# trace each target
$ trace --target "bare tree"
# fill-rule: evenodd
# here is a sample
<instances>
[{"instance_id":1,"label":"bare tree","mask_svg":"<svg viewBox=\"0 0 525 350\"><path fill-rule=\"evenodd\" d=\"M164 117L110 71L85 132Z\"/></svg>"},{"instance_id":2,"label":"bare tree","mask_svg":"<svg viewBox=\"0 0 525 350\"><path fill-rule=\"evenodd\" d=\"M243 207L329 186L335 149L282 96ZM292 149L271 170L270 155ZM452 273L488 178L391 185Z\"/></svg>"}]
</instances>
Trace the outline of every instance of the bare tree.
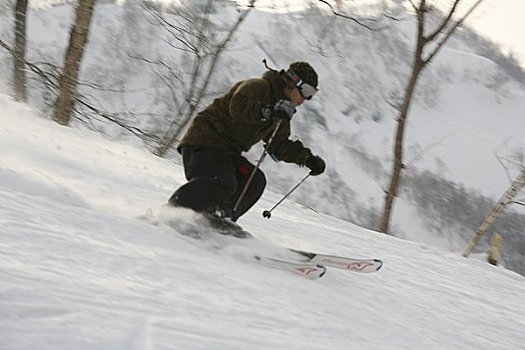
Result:
<instances>
[{"instance_id":1,"label":"bare tree","mask_svg":"<svg viewBox=\"0 0 525 350\"><path fill-rule=\"evenodd\" d=\"M163 136L162 141L154 151L155 155L164 156L182 134L200 106L208 93L209 86L218 64L220 58L246 18L249 13L254 7L256 0L251 0L247 8L240 11L236 20L226 31L224 36L218 39L218 33L210 19L213 4L213 0L207 0L206 5L200 7L202 11L198 15L186 9L177 8L174 13L175 21L171 21L153 7L147 5L146 8L157 22L162 25L172 39L168 44L174 48L190 54L193 60L191 74L188 82L182 79L183 74L176 73L173 68L164 62L151 62L168 70L168 76L163 75L161 78L165 84L169 85L171 91L182 90L184 95L182 101L176 96L181 93L173 94L177 105L175 117ZM182 89L173 87L175 81Z\"/></svg>"},{"instance_id":2,"label":"bare tree","mask_svg":"<svg viewBox=\"0 0 525 350\"><path fill-rule=\"evenodd\" d=\"M468 245L464 252L463 256L468 257L472 252L476 246L479 242L481 238L485 233L502 213L507 206L513 203L515 203L515 199L525 185L525 168L523 168L519 176L513 181L512 180L511 186L507 189L491 212L487 215L483 222L477 230L475 235Z\"/></svg>"},{"instance_id":3,"label":"bare tree","mask_svg":"<svg viewBox=\"0 0 525 350\"><path fill-rule=\"evenodd\" d=\"M26 102L27 98L26 83L25 64L24 64L26 52L26 16L28 4L28 0L17 0L15 8L15 26L14 30L15 34L15 43L12 51L14 62L14 76L15 98L18 101Z\"/></svg>"},{"instance_id":4,"label":"bare tree","mask_svg":"<svg viewBox=\"0 0 525 350\"><path fill-rule=\"evenodd\" d=\"M70 32L70 36L69 45L65 56L64 65L59 81L59 90L53 114L53 119L60 124L65 125L69 125L74 108L76 98L79 72L81 63L88 38L90 25L94 7L96 0L79 0L76 9L75 20Z\"/></svg>"},{"instance_id":5,"label":"bare tree","mask_svg":"<svg viewBox=\"0 0 525 350\"><path fill-rule=\"evenodd\" d=\"M428 5L426 0L420 0L417 6L413 0L409 0L416 14L417 22L417 40L413 58L412 69L405 90L403 101L397 119L397 127L395 135L394 152L394 162L389 186L386 192L384 206L378 230L384 233L388 233L394 201L397 195L400 182L402 169L404 169L403 156L404 151L403 149L404 137L408 114L416 88L417 81L424 69L431 61L450 38L455 31L483 0L477 0L459 20L453 20L453 16L455 15L462 0L454 0L452 6L434 30L427 34L426 23L427 15L433 8Z\"/></svg>"}]
</instances>

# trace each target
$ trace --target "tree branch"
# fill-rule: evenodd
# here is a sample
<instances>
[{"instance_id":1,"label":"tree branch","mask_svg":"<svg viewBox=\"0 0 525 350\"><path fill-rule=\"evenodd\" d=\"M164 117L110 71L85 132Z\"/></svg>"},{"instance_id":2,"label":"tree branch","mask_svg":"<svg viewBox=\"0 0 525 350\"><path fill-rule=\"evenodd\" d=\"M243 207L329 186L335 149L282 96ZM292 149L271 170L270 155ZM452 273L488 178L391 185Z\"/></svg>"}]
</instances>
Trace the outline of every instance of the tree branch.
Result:
<instances>
[{"instance_id":1,"label":"tree branch","mask_svg":"<svg viewBox=\"0 0 525 350\"><path fill-rule=\"evenodd\" d=\"M0 46L7 50L7 51L12 52L12 48L7 44L0 39Z\"/></svg>"},{"instance_id":2,"label":"tree branch","mask_svg":"<svg viewBox=\"0 0 525 350\"><path fill-rule=\"evenodd\" d=\"M130 126L118 119L114 116L104 112L93 106L86 101L82 98L77 98L77 103L78 103L99 116L119 126L125 130L138 137L141 139L148 139L153 140L157 142L159 141L159 137L145 132L139 128ZM81 115L82 114L77 108L76 112Z\"/></svg>"},{"instance_id":3,"label":"tree branch","mask_svg":"<svg viewBox=\"0 0 525 350\"><path fill-rule=\"evenodd\" d=\"M363 23L359 20L357 18L339 13L335 10L334 9L332 5L325 0L318 0L321 2L325 4L330 7L331 10L334 15L353 21L359 25L366 28L367 29L373 31L378 31L382 29L380 28L373 28ZM377 22L377 20L373 19L366 19L370 21Z\"/></svg>"},{"instance_id":4,"label":"tree branch","mask_svg":"<svg viewBox=\"0 0 525 350\"><path fill-rule=\"evenodd\" d=\"M431 52L427 59L424 60L425 64L431 61L433 57L437 54L444 45L450 38L455 31L464 21L480 4L483 0L478 0L465 14L462 18L453 25L445 35L445 36L442 41L438 43L437 47L435 48L433 52Z\"/></svg>"},{"instance_id":5,"label":"tree branch","mask_svg":"<svg viewBox=\"0 0 525 350\"><path fill-rule=\"evenodd\" d=\"M452 8L449 12L447 16L443 21L441 25L431 34L426 39L430 42L434 40L450 22L455 11L457 7L457 6L461 0L455 0L454 4Z\"/></svg>"},{"instance_id":6,"label":"tree branch","mask_svg":"<svg viewBox=\"0 0 525 350\"><path fill-rule=\"evenodd\" d=\"M417 6L412 0L408 0L409 2L412 6L414 10L415 11L417 12L418 11L418 7Z\"/></svg>"}]
</instances>

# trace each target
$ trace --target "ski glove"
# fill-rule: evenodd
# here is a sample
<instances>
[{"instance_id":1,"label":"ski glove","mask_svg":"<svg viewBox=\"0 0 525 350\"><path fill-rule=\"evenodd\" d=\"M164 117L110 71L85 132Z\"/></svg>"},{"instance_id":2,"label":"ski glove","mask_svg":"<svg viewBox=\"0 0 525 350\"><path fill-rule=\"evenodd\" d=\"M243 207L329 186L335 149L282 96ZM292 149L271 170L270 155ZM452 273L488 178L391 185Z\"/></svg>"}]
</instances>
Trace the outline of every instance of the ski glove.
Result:
<instances>
[{"instance_id":1,"label":"ski glove","mask_svg":"<svg viewBox=\"0 0 525 350\"><path fill-rule=\"evenodd\" d=\"M261 113L261 121L271 121L280 119L289 121L293 115L296 111L295 106L292 102L287 100L282 99L273 105L269 105L262 108Z\"/></svg>"},{"instance_id":2,"label":"ski glove","mask_svg":"<svg viewBox=\"0 0 525 350\"><path fill-rule=\"evenodd\" d=\"M315 176L322 174L324 172L326 165L324 161L321 157L317 156L311 155L305 161L304 165L308 167L311 171L310 170L310 175Z\"/></svg>"}]
</instances>

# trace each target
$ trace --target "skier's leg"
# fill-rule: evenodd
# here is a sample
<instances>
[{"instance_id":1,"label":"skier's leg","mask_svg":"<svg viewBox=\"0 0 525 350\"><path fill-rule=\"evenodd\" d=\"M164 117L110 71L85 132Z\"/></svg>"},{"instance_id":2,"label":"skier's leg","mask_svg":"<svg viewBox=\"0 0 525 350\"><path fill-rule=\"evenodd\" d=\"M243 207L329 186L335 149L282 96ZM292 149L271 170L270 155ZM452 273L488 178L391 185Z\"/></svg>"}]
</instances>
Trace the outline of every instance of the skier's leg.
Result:
<instances>
[{"instance_id":1,"label":"skier's leg","mask_svg":"<svg viewBox=\"0 0 525 350\"><path fill-rule=\"evenodd\" d=\"M264 173L258 168L255 173L253 178L243 198L239 204L237 210L233 213L232 220L235 221L246 212L259 200L263 193L266 186L266 179ZM243 157L241 161L236 168L236 174L238 185L237 190L233 197L233 203L236 203L250 176L255 166L250 163Z\"/></svg>"},{"instance_id":2,"label":"skier's leg","mask_svg":"<svg viewBox=\"0 0 525 350\"><path fill-rule=\"evenodd\" d=\"M185 173L186 177L189 181L178 189L171 197L168 202L172 205L185 207L200 212L211 210L230 198L235 192L237 188L237 181L231 153L228 149L220 147L192 146L184 146L182 151Z\"/></svg>"},{"instance_id":3,"label":"skier's leg","mask_svg":"<svg viewBox=\"0 0 525 350\"><path fill-rule=\"evenodd\" d=\"M188 208L198 212L203 212L216 206L230 196L231 192L220 179L208 177L195 177L181 187L173 194L169 200L169 203L174 206L180 206Z\"/></svg>"}]
</instances>

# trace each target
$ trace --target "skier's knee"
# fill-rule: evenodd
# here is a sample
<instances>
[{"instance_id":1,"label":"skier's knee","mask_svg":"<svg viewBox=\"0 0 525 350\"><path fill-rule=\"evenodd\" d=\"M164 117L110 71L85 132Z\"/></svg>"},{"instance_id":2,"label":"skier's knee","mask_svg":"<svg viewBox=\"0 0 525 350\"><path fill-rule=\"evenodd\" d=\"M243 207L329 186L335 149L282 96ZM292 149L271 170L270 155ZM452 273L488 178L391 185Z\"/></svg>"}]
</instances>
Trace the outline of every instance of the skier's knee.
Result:
<instances>
[{"instance_id":1,"label":"skier's knee","mask_svg":"<svg viewBox=\"0 0 525 350\"><path fill-rule=\"evenodd\" d=\"M254 192L257 192L262 193L264 190L266 186L266 178L263 172L259 169L257 169L257 170L252 181L252 185L251 186Z\"/></svg>"},{"instance_id":2,"label":"skier's knee","mask_svg":"<svg viewBox=\"0 0 525 350\"><path fill-rule=\"evenodd\" d=\"M170 198L168 202L174 206L186 207L198 211L206 210L208 208L216 205L231 197L236 189L236 183L229 183L218 178L204 177L197 177L192 179L187 183L179 188Z\"/></svg>"}]
</instances>

